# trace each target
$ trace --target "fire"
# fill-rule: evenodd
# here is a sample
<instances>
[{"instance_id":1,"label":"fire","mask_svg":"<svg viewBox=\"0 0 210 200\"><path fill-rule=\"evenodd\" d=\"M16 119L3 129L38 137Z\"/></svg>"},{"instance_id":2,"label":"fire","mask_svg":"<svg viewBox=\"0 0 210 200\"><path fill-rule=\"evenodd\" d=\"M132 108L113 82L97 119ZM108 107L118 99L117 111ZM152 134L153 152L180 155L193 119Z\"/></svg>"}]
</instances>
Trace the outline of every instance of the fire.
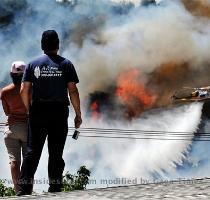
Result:
<instances>
[{"instance_id":1,"label":"fire","mask_svg":"<svg viewBox=\"0 0 210 200\"><path fill-rule=\"evenodd\" d=\"M117 85L116 94L123 104L125 104L128 108L127 114L131 117L137 117L140 113L146 109L151 108L155 100L155 96L151 94L148 90L147 92L143 82L140 80L141 76L140 71L137 69L132 69L127 71L120 74L117 80Z\"/></svg>"},{"instance_id":2,"label":"fire","mask_svg":"<svg viewBox=\"0 0 210 200\"><path fill-rule=\"evenodd\" d=\"M145 83L143 80L143 77L138 69L133 68L131 69L120 73L116 80L115 87L110 87L104 91L96 91L90 94L90 103L88 107L90 112L91 119L98 120L103 114L110 119L121 116L125 119L130 120L137 117L144 111L153 107L154 107L156 96L146 88Z\"/></svg>"},{"instance_id":3,"label":"fire","mask_svg":"<svg viewBox=\"0 0 210 200\"><path fill-rule=\"evenodd\" d=\"M91 103L90 108L91 114L91 118L95 120L96 120L100 117L99 108L97 101L93 101L95 102Z\"/></svg>"}]
</instances>

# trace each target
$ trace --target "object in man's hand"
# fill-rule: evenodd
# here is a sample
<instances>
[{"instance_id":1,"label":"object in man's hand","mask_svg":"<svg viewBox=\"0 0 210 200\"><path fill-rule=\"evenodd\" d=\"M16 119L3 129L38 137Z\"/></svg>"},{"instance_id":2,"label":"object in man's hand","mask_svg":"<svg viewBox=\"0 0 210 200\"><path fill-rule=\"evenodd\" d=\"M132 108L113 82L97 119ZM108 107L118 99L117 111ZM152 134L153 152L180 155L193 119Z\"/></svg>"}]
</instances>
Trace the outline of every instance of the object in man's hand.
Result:
<instances>
[{"instance_id":1,"label":"object in man's hand","mask_svg":"<svg viewBox=\"0 0 210 200\"><path fill-rule=\"evenodd\" d=\"M72 138L76 140L77 140L80 132L77 130L75 130L73 135Z\"/></svg>"}]
</instances>

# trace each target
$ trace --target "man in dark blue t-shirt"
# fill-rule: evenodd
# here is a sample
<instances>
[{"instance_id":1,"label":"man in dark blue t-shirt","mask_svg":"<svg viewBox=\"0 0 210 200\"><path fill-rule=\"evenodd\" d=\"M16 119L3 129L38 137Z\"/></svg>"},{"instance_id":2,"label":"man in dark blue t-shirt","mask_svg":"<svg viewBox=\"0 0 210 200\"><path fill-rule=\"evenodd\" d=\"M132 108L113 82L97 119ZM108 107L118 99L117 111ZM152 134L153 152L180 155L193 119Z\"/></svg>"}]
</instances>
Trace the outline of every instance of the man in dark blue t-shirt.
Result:
<instances>
[{"instance_id":1,"label":"man in dark blue t-shirt","mask_svg":"<svg viewBox=\"0 0 210 200\"><path fill-rule=\"evenodd\" d=\"M59 39L57 33L53 30L48 30L43 32L42 37L41 44L44 55L33 61L28 64L23 77L23 81L21 89L21 95L24 103L29 113L29 123L28 146L26 154L24 158L19 179L18 182L19 190L17 195L24 195L32 193L34 175L36 171L44 144L47 136L48 142L48 146L49 158L48 162L49 192L60 192L62 185L62 175L65 164L62 157L65 143L68 131L68 118L69 112L68 108L69 102L68 93L76 115L74 122L76 128L79 128L82 122L80 107L80 100L78 90L76 85L79 81L73 64L68 60L58 55L57 54L59 47Z\"/></svg>"}]
</instances>

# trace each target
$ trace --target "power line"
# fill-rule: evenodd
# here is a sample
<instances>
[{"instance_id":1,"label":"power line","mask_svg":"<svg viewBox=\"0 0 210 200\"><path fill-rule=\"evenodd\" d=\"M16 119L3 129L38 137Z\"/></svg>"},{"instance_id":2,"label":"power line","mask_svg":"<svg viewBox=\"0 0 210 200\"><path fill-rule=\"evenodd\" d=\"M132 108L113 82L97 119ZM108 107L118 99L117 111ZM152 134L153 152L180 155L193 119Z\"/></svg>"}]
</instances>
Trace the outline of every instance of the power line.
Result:
<instances>
[{"instance_id":1,"label":"power line","mask_svg":"<svg viewBox=\"0 0 210 200\"><path fill-rule=\"evenodd\" d=\"M201 136L197 137L196 136L193 138L182 137L170 138L172 136L168 136L164 138L162 137L156 137L159 135L157 135L154 137L150 137L150 135L146 136L148 137L143 136L139 137L132 137L132 135L126 134L128 135L124 136L116 134L118 136L104 136L103 134L97 135L86 135L80 134L80 137L93 138L108 138L112 139L110 138L117 139L132 139L141 140L139 139L144 140L173 140L177 141L175 140L193 141L210 141L210 137ZM4 133L4 131L0 131L0 132ZM71 136L73 135L69 135L67 136Z\"/></svg>"},{"instance_id":2,"label":"power line","mask_svg":"<svg viewBox=\"0 0 210 200\"><path fill-rule=\"evenodd\" d=\"M133 129L116 129L94 128L79 128L79 131L82 132L87 132L87 133L91 132L108 133L125 133L134 134L132 135L139 133L144 134L142 133L157 134L166 134L170 133L172 135L188 135L192 134L192 132L178 131L160 131L145 130ZM1 128L7 125L4 123L0 123L0 128ZM68 127L68 130L70 130L74 131L76 129L73 127ZM210 133L205 133L205 135L210 135Z\"/></svg>"},{"instance_id":3,"label":"power line","mask_svg":"<svg viewBox=\"0 0 210 200\"><path fill-rule=\"evenodd\" d=\"M101 128L78 128L82 131L102 131L100 130L111 132L117 131L120 132L146 132L153 133L151 132L157 133L161 133L165 132L170 133L186 133L191 134L191 132L183 132L185 131L181 132L183 131L178 132L170 131L160 131L162 130L158 131L147 130L131 129L109 129L105 128L107 129ZM69 130L73 130L76 128L72 127L69 127Z\"/></svg>"},{"instance_id":4,"label":"power line","mask_svg":"<svg viewBox=\"0 0 210 200\"><path fill-rule=\"evenodd\" d=\"M152 131L154 132L140 130L132 132L128 131L114 131L98 130L91 131L89 130L80 130L80 129L78 130L83 133L87 133L104 134L111 134L128 135L142 135L159 136L163 136L167 135L174 136L184 136L189 137L187 136L192 136L192 133L180 132L175 133L167 131L161 131L163 132L157 131L158 132ZM210 133L205 133L204 132L205 136L210 136ZM196 133L198 134L200 134L196 136L200 136L201 133ZM72 131L75 129L70 129L68 130Z\"/></svg>"},{"instance_id":5,"label":"power line","mask_svg":"<svg viewBox=\"0 0 210 200\"><path fill-rule=\"evenodd\" d=\"M153 140L168 141L168 140L171 141L196 141L209 142L210 140L210 136L208 140L206 139L197 139L191 138L193 139L185 138L157 138L141 137L127 137L113 136L115 137L107 136L103 136L91 135L93 136L89 135L81 135L78 137L93 138L102 138L117 139L123 139L138 140ZM67 136L71 136L73 135L69 135Z\"/></svg>"},{"instance_id":6,"label":"power line","mask_svg":"<svg viewBox=\"0 0 210 200\"><path fill-rule=\"evenodd\" d=\"M206 133L201 135L201 133L197 134L194 134L190 132L180 132L160 131L154 131L131 129L128 130L124 129L114 129L94 128L80 128L79 131L81 132L79 136L81 137L88 138L101 138L118 139L122 139L143 140L163 140L180 141L178 140L187 141L210 141L210 133ZM0 123L0 132L5 132L2 130L6 124L4 123ZM76 129L73 127L68 127L69 132L70 131L74 131ZM71 136L73 135L69 135L67 136Z\"/></svg>"},{"instance_id":7,"label":"power line","mask_svg":"<svg viewBox=\"0 0 210 200\"><path fill-rule=\"evenodd\" d=\"M130 137L114 136L107 136L91 135L83 135L81 133L79 137L90 138L96 138L113 139L121 139L138 140L148 140L165 141L197 141L208 142L210 141L210 137L207 138L201 137L197 139L195 138L190 139L192 138L164 138L158 137L160 138L154 137L156 138L152 137L153 138L149 137ZM4 131L0 131L0 132L4 133ZM73 135L69 135L67 136L71 136Z\"/></svg>"},{"instance_id":8,"label":"power line","mask_svg":"<svg viewBox=\"0 0 210 200\"><path fill-rule=\"evenodd\" d=\"M191 137L192 135L192 133L184 132L177 132L177 133L166 131L156 131L158 132L152 131L153 132L141 130L137 130L133 132L125 130L123 131L109 131L105 129L92 130L88 130L80 129L80 132L84 133L95 134L113 135L134 135L132 136L139 135L150 135L151 137L156 136L170 136L174 137L178 136L185 137ZM210 133L205 133L204 137L210 136ZM73 131L76 129L69 129L69 131ZM199 132L199 135L194 135L197 136L201 136ZM0 127L0 129L3 129L3 127Z\"/></svg>"},{"instance_id":9,"label":"power line","mask_svg":"<svg viewBox=\"0 0 210 200\"><path fill-rule=\"evenodd\" d=\"M95 128L79 128L79 131L84 132L102 132L106 133L106 132L110 133L114 132L112 133L143 133L158 134L162 134L169 133L174 135L178 134L176 135L182 135L186 134L188 135L192 134L192 132L178 131L180 132L176 131L178 132L172 131L162 131L164 130L156 131L148 130L132 129L134 130L128 129L111 129ZM76 129L73 127L69 127L69 131L70 130L74 131ZM205 133L205 135L208 134L210 135L210 133Z\"/></svg>"}]
</instances>

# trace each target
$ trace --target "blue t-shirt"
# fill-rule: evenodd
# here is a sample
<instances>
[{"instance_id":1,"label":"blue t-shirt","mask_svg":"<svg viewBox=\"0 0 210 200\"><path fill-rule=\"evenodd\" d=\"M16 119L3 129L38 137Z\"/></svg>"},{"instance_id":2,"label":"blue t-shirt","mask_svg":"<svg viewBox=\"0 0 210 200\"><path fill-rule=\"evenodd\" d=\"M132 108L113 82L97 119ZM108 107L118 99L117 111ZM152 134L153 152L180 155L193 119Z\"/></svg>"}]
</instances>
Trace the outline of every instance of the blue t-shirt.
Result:
<instances>
[{"instance_id":1,"label":"blue t-shirt","mask_svg":"<svg viewBox=\"0 0 210 200\"><path fill-rule=\"evenodd\" d=\"M56 102L69 103L68 93L67 88L67 83L72 82L78 83L79 82L77 74L73 65L69 60L58 55L44 55L28 64L24 73L23 80L27 82L31 82L33 86L32 95L32 102L38 102L47 101Z\"/></svg>"}]
</instances>

